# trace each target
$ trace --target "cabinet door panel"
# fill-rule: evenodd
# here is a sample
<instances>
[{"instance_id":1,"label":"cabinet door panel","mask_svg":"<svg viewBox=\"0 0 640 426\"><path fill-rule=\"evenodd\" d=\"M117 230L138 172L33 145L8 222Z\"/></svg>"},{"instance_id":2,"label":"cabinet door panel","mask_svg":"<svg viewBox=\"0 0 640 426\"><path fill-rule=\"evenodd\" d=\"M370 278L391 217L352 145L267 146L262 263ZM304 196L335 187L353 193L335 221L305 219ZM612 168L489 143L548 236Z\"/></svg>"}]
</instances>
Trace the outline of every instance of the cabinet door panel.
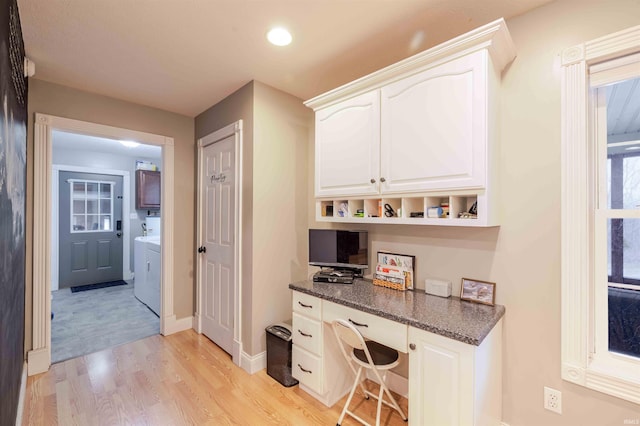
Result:
<instances>
[{"instance_id":1,"label":"cabinet door panel","mask_svg":"<svg viewBox=\"0 0 640 426\"><path fill-rule=\"evenodd\" d=\"M372 91L316 112L315 191L317 197L341 195L357 195L374 194L378 192L380 127L379 123L379 91ZM376 183L371 183L371 179L375 179Z\"/></svg>"},{"instance_id":2,"label":"cabinet door panel","mask_svg":"<svg viewBox=\"0 0 640 426\"><path fill-rule=\"evenodd\" d=\"M409 352L409 417L412 423L418 424L449 425L467 425L474 424L473 387L473 347L456 341L421 330L409 326L409 341L417 347Z\"/></svg>"},{"instance_id":3,"label":"cabinet door panel","mask_svg":"<svg viewBox=\"0 0 640 426\"><path fill-rule=\"evenodd\" d=\"M382 132L381 143L381 176L386 179L381 188L382 193L463 188L481 188L485 186L486 140L486 87L485 70L486 52L478 52L459 59L446 63L384 87L381 93Z\"/></svg>"}]
</instances>

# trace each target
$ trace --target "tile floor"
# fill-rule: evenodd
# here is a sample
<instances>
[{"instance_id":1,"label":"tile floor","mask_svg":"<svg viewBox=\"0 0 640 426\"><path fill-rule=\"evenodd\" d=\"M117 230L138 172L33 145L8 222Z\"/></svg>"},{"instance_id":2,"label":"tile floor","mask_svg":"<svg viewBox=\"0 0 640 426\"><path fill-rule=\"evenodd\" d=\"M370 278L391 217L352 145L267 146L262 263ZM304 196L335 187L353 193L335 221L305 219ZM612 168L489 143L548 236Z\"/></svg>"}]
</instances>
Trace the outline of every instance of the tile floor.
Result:
<instances>
[{"instance_id":1,"label":"tile floor","mask_svg":"<svg viewBox=\"0 0 640 426\"><path fill-rule=\"evenodd\" d=\"M119 286L73 293L67 288L52 292L52 311L54 315L51 325L52 364L58 362L99 351L111 347L141 339L159 333L159 318L149 309L135 298L133 291L133 281L124 286Z\"/></svg>"}]
</instances>

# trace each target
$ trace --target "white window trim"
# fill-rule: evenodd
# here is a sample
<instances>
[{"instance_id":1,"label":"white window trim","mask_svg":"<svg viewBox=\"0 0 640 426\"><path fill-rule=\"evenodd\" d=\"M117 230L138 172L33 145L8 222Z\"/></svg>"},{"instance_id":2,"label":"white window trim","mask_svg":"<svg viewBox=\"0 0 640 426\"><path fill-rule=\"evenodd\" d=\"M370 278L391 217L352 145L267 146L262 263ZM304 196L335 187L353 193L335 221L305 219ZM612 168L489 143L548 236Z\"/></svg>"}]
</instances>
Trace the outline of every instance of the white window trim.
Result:
<instances>
[{"instance_id":1,"label":"white window trim","mask_svg":"<svg viewBox=\"0 0 640 426\"><path fill-rule=\"evenodd\" d=\"M590 74L597 69L596 64L640 51L640 25L566 49L562 54L562 214L561 248L562 262L561 343L562 379L636 403L640 403L640 380L632 378L628 370L622 373L612 360L592 357L595 350L595 311L593 234L590 230L594 224L592 215L595 186L595 158L594 151L595 123L590 115L593 110L590 100Z\"/></svg>"}]
</instances>

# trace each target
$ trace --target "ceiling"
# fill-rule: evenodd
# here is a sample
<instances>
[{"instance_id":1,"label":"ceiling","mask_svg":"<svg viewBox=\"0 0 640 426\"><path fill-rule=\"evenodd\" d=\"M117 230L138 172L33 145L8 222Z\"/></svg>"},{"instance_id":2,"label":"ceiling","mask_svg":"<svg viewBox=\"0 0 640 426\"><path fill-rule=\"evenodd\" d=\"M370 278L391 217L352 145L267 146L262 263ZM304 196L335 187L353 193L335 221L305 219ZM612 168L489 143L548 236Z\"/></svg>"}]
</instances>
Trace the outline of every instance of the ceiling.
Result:
<instances>
[{"instance_id":1,"label":"ceiling","mask_svg":"<svg viewBox=\"0 0 640 426\"><path fill-rule=\"evenodd\" d=\"M501 17L509 18L549 2L548 0L117 0L18 0L27 56L37 64L34 78L194 117L252 80L257 80L306 100L413 54ZM286 47L271 46L266 40L266 32L274 25L287 26L293 35L293 43Z\"/></svg>"},{"instance_id":2,"label":"ceiling","mask_svg":"<svg viewBox=\"0 0 640 426\"><path fill-rule=\"evenodd\" d=\"M54 130L52 136L52 145L54 150L58 149L79 150L94 153L101 153L129 157L137 159L154 159L159 160L161 157L161 147L157 146L141 144L135 147L127 147L121 144L116 140Z\"/></svg>"},{"instance_id":3,"label":"ceiling","mask_svg":"<svg viewBox=\"0 0 640 426\"><path fill-rule=\"evenodd\" d=\"M640 147L640 78L636 78L620 82L606 87L607 105L607 132L608 154L628 154L632 153L636 156Z\"/></svg>"}]
</instances>

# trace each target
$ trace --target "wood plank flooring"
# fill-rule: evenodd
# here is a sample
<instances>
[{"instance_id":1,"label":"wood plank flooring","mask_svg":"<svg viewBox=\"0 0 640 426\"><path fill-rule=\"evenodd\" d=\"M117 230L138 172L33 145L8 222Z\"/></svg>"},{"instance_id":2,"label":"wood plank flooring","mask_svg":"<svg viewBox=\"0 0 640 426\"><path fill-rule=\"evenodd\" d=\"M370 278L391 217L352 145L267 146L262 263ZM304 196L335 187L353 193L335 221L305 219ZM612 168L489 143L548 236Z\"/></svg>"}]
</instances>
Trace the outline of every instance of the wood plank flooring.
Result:
<instances>
[{"instance_id":1,"label":"wood plank flooring","mask_svg":"<svg viewBox=\"0 0 640 426\"><path fill-rule=\"evenodd\" d=\"M250 375L232 363L230 356L205 337L190 330L165 337L155 336L56 364L46 373L28 378L23 425L269 425L335 425L347 397L328 409L296 386L286 389L266 374L266 370ZM357 392L352 403L352 410L369 422L374 423L376 404L374 400L365 401ZM383 405L381 425L406 425L399 415ZM356 425L356 421L347 416L342 425ZM397 399L406 413L408 401L404 398Z\"/></svg>"}]
</instances>

